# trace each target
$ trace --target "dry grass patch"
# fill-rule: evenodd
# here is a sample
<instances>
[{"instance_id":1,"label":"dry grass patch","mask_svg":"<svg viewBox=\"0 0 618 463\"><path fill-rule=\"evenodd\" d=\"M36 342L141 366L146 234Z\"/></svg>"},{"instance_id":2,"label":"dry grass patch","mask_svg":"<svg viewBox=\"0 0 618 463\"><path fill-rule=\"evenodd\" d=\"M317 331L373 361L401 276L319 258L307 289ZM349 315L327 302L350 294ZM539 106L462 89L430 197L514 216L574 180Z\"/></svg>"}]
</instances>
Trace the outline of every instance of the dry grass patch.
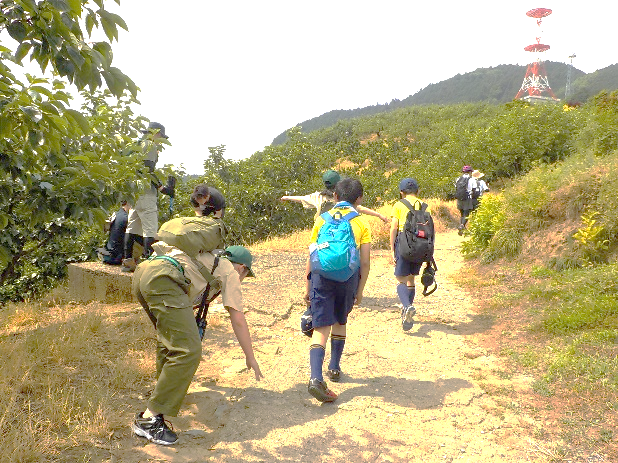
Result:
<instances>
[{"instance_id":1,"label":"dry grass patch","mask_svg":"<svg viewBox=\"0 0 618 463\"><path fill-rule=\"evenodd\" d=\"M251 251L262 252L266 251L271 252L303 252L307 251L311 232L311 230L303 230L285 236L269 238L251 246Z\"/></svg>"},{"instance_id":2,"label":"dry grass patch","mask_svg":"<svg viewBox=\"0 0 618 463\"><path fill-rule=\"evenodd\" d=\"M70 461L71 450L82 447L91 448L94 442L109 438L115 431L126 427L125 409L130 398L143 391L152 380L154 365L152 350L154 332L140 310L129 309L109 315L104 306L90 305L85 313L82 307L37 307L33 304L22 304L4 308L2 312L3 333L0 338L0 355L3 359L0 380L0 429L3 437L0 448L5 463L37 461Z\"/></svg>"},{"instance_id":3,"label":"dry grass patch","mask_svg":"<svg viewBox=\"0 0 618 463\"><path fill-rule=\"evenodd\" d=\"M450 229L456 228L459 223L459 219L460 215L456 205L456 201L446 201L436 198L430 198L425 201L428 205L433 217L436 230L436 233L444 232Z\"/></svg>"},{"instance_id":4,"label":"dry grass patch","mask_svg":"<svg viewBox=\"0 0 618 463\"><path fill-rule=\"evenodd\" d=\"M264 240L251 246L251 251L262 252L307 252L311 230L303 230L283 237L275 237ZM459 221L459 214L454 201L445 201L435 198L423 199L428 205L434 219L436 233L444 232L449 229L455 228ZM363 217L371 228L372 236L372 247L378 249L389 249L390 223L385 223L376 217L365 215ZM390 218L392 213L392 208L395 202L393 202L382 206L376 210L385 216Z\"/></svg>"}]
</instances>

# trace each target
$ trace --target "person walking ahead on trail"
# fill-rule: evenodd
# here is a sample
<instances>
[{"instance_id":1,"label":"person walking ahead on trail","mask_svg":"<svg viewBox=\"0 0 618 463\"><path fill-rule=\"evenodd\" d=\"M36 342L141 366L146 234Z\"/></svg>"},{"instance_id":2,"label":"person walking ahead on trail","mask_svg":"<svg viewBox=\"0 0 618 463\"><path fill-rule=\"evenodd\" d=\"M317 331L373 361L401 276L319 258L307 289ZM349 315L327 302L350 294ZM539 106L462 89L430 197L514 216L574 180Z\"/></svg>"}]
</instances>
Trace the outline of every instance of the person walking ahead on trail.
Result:
<instances>
[{"instance_id":1,"label":"person walking ahead on trail","mask_svg":"<svg viewBox=\"0 0 618 463\"><path fill-rule=\"evenodd\" d=\"M478 170L474 170L471 175L477 180L478 192L478 196L474 203L474 209L478 208L480 204L481 199L485 192L489 191L489 188L486 183L482 178L485 174Z\"/></svg>"},{"instance_id":2,"label":"person walking ahead on trail","mask_svg":"<svg viewBox=\"0 0 618 463\"><path fill-rule=\"evenodd\" d=\"M322 213L331 209L335 204L334 194L335 186L341 179L340 175L335 170L329 170L324 173L322 177L325 187L323 191L319 192L315 192L309 195L301 196L281 196L280 201L292 201L301 203L306 209L315 208L317 211L315 215L314 220L318 218ZM357 209L359 213L376 217L388 224L388 218L377 211L359 205Z\"/></svg>"},{"instance_id":3,"label":"person walking ahead on trail","mask_svg":"<svg viewBox=\"0 0 618 463\"><path fill-rule=\"evenodd\" d=\"M154 255L138 266L133 277L133 292L154 324L157 334L156 369L156 385L148 401L146 411L137 414L132 426L134 433L159 445L170 445L177 442L177 435L167 426L164 417L177 415L201 359L201 341L194 313L193 307L201 302L208 287L209 292L205 300L216 297L217 288L209 285L195 261L180 250L162 241L153 244ZM246 366L254 372L257 381L263 377L253 351L251 338L242 307L241 283L246 276L253 277L251 253L243 246L229 246L221 259L208 252L200 252L196 261L221 283L220 289L224 306L228 312L235 335L246 357Z\"/></svg>"},{"instance_id":4,"label":"person walking ahead on trail","mask_svg":"<svg viewBox=\"0 0 618 463\"><path fill-rule=\"evenodd\" d=\"M462 174L455 182L455 196L457 200L457 207L460 213L460 223L458 227L458 234L462 235L468 221L470 212L475 209L475 202L479 193L477 180L471 174L473 170L471 166L465 165L462 169Z\"/></svg>"},{"instance_id":5,"label":"person walking ahead on trail","mask_svg":"<svg viewBox=\"0 0 618 463\"><path fill-rule=\"evenodd\" d=\"M414 305L415 293L415 278L419 273L424 261L412 262L401 256L401 243L405 238L404 233L406 222L410 209L403 201L407 201L410 206L416 210L421 210L423 204L417 197L419 188L418 183L414 178L404 178L399 182L400 200L393 205L390 232L390 248L392 252L392 261L395 265L394 274L397 280L397 293L402 305L401 317L403 330L408 331L412 328L414 323L413 318L416 313ZM433 223L431 219L431 227L433 231Z\"/></svg>"},{"instance_id":6,"label":"person walking ahead on trail","mask_svg":"<svg viewBox=\"0 0 618 463\"><path fill-rule=\"evenodd\" d=\"M327 340L331 337L331 355L327 376L334 382L339 382L341 374L340 362L346 341L346 329L348 316L353 306L361 303L370 268L371 230L356 210L363 197L363 188L361 182L355 179L346 178L337 183L334 194L336 204L331 210L318 217L313 227L310 242L310 255L307 261L307 275L306 290L304 298L311 310L313 330L312 341L309 354L311 370L308 392L320 402L333 402L338 396L327 387L322 371ZM328 265L334 262L323 257L321 251L331 256L330 251L336 249L337 263L343 262L342 266ZM328 241L328 237L338 237L338 243ZM331 275L331 268L338 269Z\"/></svg>"}]
</instances>

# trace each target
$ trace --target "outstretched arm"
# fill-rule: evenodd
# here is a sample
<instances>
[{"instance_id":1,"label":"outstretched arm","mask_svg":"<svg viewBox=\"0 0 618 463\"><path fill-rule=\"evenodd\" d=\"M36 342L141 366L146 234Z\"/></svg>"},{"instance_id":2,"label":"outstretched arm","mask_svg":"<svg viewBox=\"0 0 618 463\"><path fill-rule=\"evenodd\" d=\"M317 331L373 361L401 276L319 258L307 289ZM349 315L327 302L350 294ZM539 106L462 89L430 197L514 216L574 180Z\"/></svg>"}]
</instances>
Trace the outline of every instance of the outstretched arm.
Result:
<instances>
[{"instance_id":1,"label":"outstretched arm","mask_svg":"<svg viewBox=\"0 0 618 463\"><path fill-rule=\"evenodd\" d=\"M303 202L306 198L306 196L283 196L279 199L282 201L286 201Z\"/></svg>"},{"instance_id":2,"label":"outstretched arm","mask_svg":"<svg viewBox=\"0 0 618 463\"><path fill-rule=\"evenodd\" d=\"M246 363L247 367L253 370L256 380L259 380L264 377L256 360L254 354L251 338L245 316L242 312L226 307L230 316L230 318L235 335L246 357Z\"/></svg>"},{"instance_id":3,"label":"outstretched arm","mask_svg":"<svg viewBox=\"0 0 618 463\"><path fill-rule=\"evenodd\" d=\"M388 224L389 220L387 217L380 213L371 209L358 205L360 206L356 206L357 211L360 213L376 217L383 221L383 222Z\"/></svg>"}]
</instances>

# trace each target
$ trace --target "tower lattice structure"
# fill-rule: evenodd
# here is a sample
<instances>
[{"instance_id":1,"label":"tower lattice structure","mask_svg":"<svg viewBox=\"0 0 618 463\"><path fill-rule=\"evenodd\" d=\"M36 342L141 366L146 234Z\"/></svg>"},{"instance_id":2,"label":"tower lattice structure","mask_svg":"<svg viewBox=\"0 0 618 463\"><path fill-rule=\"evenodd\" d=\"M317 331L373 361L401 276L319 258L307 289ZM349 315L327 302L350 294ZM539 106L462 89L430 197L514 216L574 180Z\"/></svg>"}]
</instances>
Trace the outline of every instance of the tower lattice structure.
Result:
<instances>
[{"instance_id":1,"label":"tower lattice structure","mask_svg":"<svg viewBox=\"0 0 618 463\"><path fill-rule=\"evenodd\" d=\"M570 60L570 63L568 67L567 74L567 78L565 94L565 100L570 96L571 92L571 81L573 65L573 58L577 58L574 52L573 54L569 56Z\"/></svg>"},{"instance_id":2,"label":"tower lattice structure","mask_svg":"<svg viewBox=\"0 0 618 463\"><path fill-rule=\"evenodd\" d=\"M546 100L557 100L549 84L543 60L541 58L541 54L550 49L550 46L541 43L540 33L536 39L536 43L526 46L523 50L537 54L536 60L529 64L521 87L515 98L527 100L539 99ZM528 16L537 19L537 24L540 30L542 19L552 13L552 9L542 8L538 8L530 10L525 14Z\"/></svg>"}]
</instances>

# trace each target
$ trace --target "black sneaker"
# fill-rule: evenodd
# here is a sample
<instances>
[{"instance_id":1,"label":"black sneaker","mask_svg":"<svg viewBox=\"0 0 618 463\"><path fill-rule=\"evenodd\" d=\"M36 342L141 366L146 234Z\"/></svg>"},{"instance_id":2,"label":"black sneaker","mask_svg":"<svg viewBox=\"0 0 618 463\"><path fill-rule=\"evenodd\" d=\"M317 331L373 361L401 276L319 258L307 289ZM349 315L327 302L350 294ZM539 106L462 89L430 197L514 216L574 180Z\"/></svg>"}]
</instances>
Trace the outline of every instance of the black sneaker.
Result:
<instances>
[{"instance_id":1,"label":"black sneaker","mask_svg":"<svg viewBox=\"0 0 618 463\"><path fill-rule=\"evenodd\" d=\"M401 315L402 323L402 327L404 331L409 331L413 326L414 322L413 318L416 313L416 309L412 304L402 309Z\"/></svg>"},{"instance_id":2,"label":"black sneaker","mask_svg":"<svg viewBox=\"0 0 618 463\"><path fill-rule=\"evenodd\" d=\"M308 392L314 397L321 402L333 402L339 397L327 387L325 382L321 381L316 378L314 378L309 381Z\"/></svg>"},{"instance_id":3,"label":"black sneaker","mask_svg":"<svg viewBox=\"0 0 618 463\"><path fill-rule=\"evenodd\" d=\"M147 438L151 442L161 445L170 445L175 444L178 440L177 436L167 425L163 417L161 414L148 418L143 418L143 413L138 413L132 426L134 433L139 436Z\"/></svg>"},{"instance_id":4,"label":"black sneaker","mask_svg":"<svg viewBox=\"0 0 618 463\"><path fill-rule=\"evenodd\" d=\"M337 369L331 369L326 372L326 376L333 382L340 382L341 370Z\"/></svg>"}]
</instances>

